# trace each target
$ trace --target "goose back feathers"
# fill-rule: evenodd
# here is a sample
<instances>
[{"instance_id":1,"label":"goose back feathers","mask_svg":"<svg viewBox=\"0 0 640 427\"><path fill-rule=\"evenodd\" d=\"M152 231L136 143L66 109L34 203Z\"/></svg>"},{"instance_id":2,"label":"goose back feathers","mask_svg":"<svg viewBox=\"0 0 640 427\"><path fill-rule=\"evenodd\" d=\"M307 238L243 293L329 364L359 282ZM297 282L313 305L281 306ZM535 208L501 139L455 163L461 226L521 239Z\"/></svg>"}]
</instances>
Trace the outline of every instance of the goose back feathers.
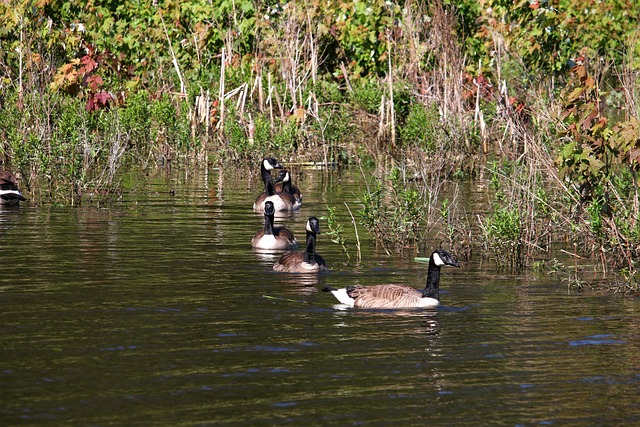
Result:
<instances>
[{"instance_id":1,"label":"goose back feathers","mask_svg":"<svg viewBox=\"0 0 640 427\"><path fill-rule=\"evenodd\" d=\"M293 195L296 202L302 204L302 196L300 191L292 182L290 171L282 169L275 180L275 186L276 192L286 193Z\"/></svg>"}]
</instances>

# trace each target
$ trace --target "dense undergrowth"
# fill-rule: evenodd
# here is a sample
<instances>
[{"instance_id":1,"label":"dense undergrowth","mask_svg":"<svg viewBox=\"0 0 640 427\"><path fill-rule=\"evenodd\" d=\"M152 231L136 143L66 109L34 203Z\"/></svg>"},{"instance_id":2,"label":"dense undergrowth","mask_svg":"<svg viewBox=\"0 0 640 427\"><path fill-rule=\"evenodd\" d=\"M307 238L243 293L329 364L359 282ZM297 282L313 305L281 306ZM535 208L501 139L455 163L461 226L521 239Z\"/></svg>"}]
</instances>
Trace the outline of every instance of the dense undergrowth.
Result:
<instances>
[{"instance_id":1,"label":"dense undergrowth","mask_svg":"<svg viewBox=\"0 0 640 427\"><path fill-rule=\"evenodd\" d=\"M77 204L109 201L120 192L119 173L129 167L153 168L211 162L253 162L265 154L340 164L375 165L376 173L359 199L359 220L386 251L421 250L427 239L435 238L460 254L480 253L503 266L520 268L533 265L533 258L554 262L552 242L562 241L573 247L573 256L597 259L601 270L623 272L620 289L637 291L636 262L640 249L638 178L640 151L640 55L639 6L635 1L584 2L577 0L503 2L497 1L371 2L295 1L283 3L248 1L102 1L10 0L0 3L0 156L3 166L19 173L21 184L35 203ZM456 200L440 197L443 187L464 180L485 182L490 211L472 218ZM337 224L335 240L345 247Z\"/></svg>"}]
</instances>

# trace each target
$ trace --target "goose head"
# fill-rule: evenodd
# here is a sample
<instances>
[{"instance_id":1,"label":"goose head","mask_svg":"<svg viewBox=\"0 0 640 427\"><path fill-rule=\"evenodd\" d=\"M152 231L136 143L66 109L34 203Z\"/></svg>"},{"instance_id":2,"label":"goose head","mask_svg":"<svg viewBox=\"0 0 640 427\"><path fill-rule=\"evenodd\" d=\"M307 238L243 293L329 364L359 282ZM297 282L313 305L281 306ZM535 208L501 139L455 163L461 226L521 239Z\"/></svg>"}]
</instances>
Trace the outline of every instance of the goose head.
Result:
<instances>
[{"instance_id":1,"label":"goose head","mask_svg":"<svg viewBox=\"0 0 640 427\"><path fill-rule=\"evenodd\" d=\"M262 164L262 168L266 169L264 170L270 171L276 169L281 169L284 167L274 158L264 158Z\"/></svg>"},{"instance_id":2,"label":"goose head","mask_svg":"<svg viewBox=\"0 0 640 427\"><path fill-rule=\"evenodd\" d=\"M447 251L442 249L437 249L432 253L431 260L436 266L440 267L446 265L457 267L460 267L460 263L453 258L451 254Z\"/></svg>"},{"instance_id":3,"label":"goose head","mask_svg":"<svg viewBox=\"0 0 640 427\"><path fill-rule=\"evenodd\" d=\"M319 220L315 217L310 217L307 222L305 227L307 232L309 233L316 234L320 234Z\"/></svg>"},{"instance_id":4,"label":"goose head","mask_svg":"<svg viewBox=\"0 0 640 427\"><path fill-rule=\"evenodd\" d=\"M276 178L274 182L276 183L280 183L280 182L284 183L289 182L291 181L291 177L289 172L290 171L282 169L279 174Z\"/></svg>"}]
</instances>

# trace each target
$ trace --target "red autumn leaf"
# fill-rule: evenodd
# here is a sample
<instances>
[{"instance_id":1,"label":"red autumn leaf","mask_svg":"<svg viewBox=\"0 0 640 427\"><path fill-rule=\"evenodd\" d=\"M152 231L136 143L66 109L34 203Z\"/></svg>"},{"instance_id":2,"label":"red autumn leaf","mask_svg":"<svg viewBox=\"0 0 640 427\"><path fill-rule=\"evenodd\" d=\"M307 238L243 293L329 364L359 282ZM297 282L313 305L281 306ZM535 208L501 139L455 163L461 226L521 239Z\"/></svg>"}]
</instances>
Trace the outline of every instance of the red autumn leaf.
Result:
<instances>
[{"instance_id":1,"label":"red autumn leaf","mask_svg":"<svg viewBox=\"0 0 640 427\"><path fill-rule=\"evenodd\" d=\"M81 60L81 71L85 74L87 74L97 68L97 64L95 60L86 54Z\"/></svg>"},{"instance_id":2,"label":"red autumn leaf","mask_svg":"<svg viewBox=\"0 0 640 427\"><path fill-rule=\"evenodd\" d=\"M103 106L107 106L108 102L114 99L113 98L108 92L102 91L100 92L99 92L94 95L99 104Z\"/></svg>"},{"instance_id":3,"label":"red autumn leaf","mask_svg":"<svg viewBox=\"0 0 640 427\"><path fill-rule=\"evenodd\" d=\"M89 87L92 92L97 92L99 87L103 85L103 79L98 75L91 75L86 81L87 86Z\"/></svg>"},{"instance_id":4,"label":"red autumn leaf","mask_svg":"<svg viewBox=\"0 0 640 427\"><path fill-rule=\"evenodd\" d=\"M91 112L108 106L109 101L113 100L113 97L107 92L102 91L94 94L92 94L88 97L86 105L86 110Z\"/></svg>"}]
</instances>

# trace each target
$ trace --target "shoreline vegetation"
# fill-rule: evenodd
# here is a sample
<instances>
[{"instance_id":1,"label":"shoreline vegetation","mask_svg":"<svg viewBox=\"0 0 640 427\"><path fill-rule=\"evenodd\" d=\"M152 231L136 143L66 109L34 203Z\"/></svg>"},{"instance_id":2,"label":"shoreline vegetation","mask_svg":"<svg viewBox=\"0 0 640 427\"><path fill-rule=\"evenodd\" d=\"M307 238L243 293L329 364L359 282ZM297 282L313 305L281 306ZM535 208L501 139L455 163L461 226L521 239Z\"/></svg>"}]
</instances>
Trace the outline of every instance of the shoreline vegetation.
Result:
<instances>
[{"instance_id":1,"label":"shoreline vegetation","mask_svg":"<svg viewBox=\"0 0 640 427\"><path fill-rule=\"evenodd\" d=\"M34 202L59 204L108 203L120 194L119 174L131 167L146 169L237 162L253 163L267 154L299 161L319 161L377 169L358 201L359 212L348 212L387 252L415 251L424 246L428 232L435 230L459 258L477 253L510 269L545 267L529 260L544 258L555 268L552 242L573 246L572 257L593 261L604 278L612 273L615 292L638 293L637 260L640 250L640 203L638 195L640 159L640 5L635 1L583 2L579 0L474 1L338 2L203 1L106 1L4 0L0 7L0 163L20 176L20 184ZM438 197L444 184L465 180L486 180L489 211L471 218L456 201ZM348 251L337 223L335 239Z\"/></svg>"}]
</instances>

